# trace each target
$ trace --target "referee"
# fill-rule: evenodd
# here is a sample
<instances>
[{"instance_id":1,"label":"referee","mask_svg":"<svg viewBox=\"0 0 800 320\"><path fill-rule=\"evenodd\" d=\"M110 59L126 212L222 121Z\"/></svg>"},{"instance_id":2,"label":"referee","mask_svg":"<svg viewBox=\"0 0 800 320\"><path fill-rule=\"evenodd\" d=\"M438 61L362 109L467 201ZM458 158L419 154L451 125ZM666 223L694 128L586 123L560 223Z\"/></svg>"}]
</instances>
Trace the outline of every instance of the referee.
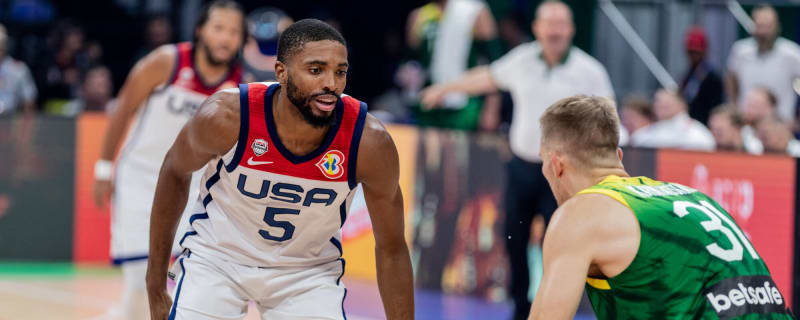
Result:
<instances>
[{"instance_id":1,"label":"referee","mask_svg":"<svg viewBox=\"0 0 800 320\"><path fill-rule=\"evenodd\" d=\"M549 186L542 173L542 164L539 153L541 131L538 120L548 106L562 98L578 94L593 95L613 98L613 90L606 70L599 62L583 51L571 45L574 29L571 9L561 1L546 0L538 8L532 26L537 41L520 45L489 66L474 67L457 80L428 87L422 93L422 104L430 108L439 105L446 94L456 92L479 95L505 90L510 92L514 106L509 138L513 157L507 167L507 186L505 192L506 209L505 236L511 267L511 283L510 294L515 304L514 319L527 319L531 303L528 297L530 279L527 252L532 220L535 214L543 214L546 224L557 206Z\"/></svg>"}]
</instances>

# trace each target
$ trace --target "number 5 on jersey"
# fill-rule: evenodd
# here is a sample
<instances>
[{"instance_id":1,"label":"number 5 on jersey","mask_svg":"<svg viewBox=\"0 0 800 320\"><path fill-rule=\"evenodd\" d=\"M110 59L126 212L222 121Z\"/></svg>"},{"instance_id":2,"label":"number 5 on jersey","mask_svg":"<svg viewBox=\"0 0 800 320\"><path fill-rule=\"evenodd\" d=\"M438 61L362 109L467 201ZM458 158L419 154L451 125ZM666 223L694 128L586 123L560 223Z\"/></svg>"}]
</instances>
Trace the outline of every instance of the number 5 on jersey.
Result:
<instances>
[{"instance_id":1,"label":"number 5 on jersey","mask_svg":"<svg viewBox=\"0 0 800 320\"><path fill-rule=\"evenodd\" d=\"M259 230L259 233L264 239L276 241L280 242L288 240L292 238L295 228L296 227L287 221L278 221L274 219L276 215L284 214L299 215L301 210L283 208L267 207L265 213L264 220L269 226L283 229L284 231L282 237L277 237L264 230Z\"/></svg>"}]
</instances>

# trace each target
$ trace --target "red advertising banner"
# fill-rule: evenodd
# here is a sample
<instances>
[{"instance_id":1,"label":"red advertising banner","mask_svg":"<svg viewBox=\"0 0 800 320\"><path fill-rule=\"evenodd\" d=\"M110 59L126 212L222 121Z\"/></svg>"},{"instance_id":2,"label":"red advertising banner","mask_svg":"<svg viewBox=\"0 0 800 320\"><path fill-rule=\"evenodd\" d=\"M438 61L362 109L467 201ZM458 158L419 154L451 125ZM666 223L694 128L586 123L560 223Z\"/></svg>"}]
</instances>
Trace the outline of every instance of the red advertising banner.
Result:
<instances>
[{"instance_id":1,"label":"red advertising banner","mask_svg":"<svg viewBox=\"0 0 800 320\"><path fill-rule=\"evenodd\" d=\"M705 153L671 150L659 150L657 157L657 180L680 183L696 189L710 196L729 212L750 239L758 252L769 268L776 283L788 302L792 300L792 279L794 243L794 206L796 170L794 158L778 156L750 156L745 154L725 153Z\"/></svg>"},{"instance_id":2,"label":"red advertising banner","mask_svg":"<svg viewBox=\"0 0 800 320\"><path fill-rule=\"evenodd\" d=\"M103 135L108 121L104 114L96 113L85 113L78 118L77 122L76 145L75 178L74 237L73 256L74 262L109 262L110 216L108 208L98 208L95 204L92 197L92 190L94 179L93 171L95 162L99 157Z\"/></svg>"}]
</instances>

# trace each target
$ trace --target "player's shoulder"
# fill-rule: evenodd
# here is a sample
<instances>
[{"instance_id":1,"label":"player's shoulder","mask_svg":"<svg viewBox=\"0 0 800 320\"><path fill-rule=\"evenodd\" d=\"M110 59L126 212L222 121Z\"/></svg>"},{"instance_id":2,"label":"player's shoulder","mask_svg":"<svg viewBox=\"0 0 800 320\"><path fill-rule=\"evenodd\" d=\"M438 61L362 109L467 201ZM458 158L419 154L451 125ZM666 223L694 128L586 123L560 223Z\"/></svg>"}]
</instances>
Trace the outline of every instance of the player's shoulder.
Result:
<instances>
[{"instance_id":1,"label":"player's shoulder","mask_svg":"<svg viewBox=\"0 0 800 320\"><path fill-rule=\"evenodd\" d=\"M561 205L553 216L554 226L557 223L565 227L573 228L577 225L584 225L594 229L601 229L608 225L609 221L616 221L627 216L632 217L631 213L631 209L618 199L619 196L612 193L601 193L588 192L577 194Z\"/></svg>"},{"instance_id":2,"label":"player's shoulder","mask_svg":"<svg viewBox=\"0 0 800 320\"><path fill-rule=\"evenodd\" d=\"M178 52L176 46L172 44L160 46L149 53L138 61L135 70L140 70L143 76L163 78L168 77L176 66L176 59Z\"/></svg>"}]
</instances>

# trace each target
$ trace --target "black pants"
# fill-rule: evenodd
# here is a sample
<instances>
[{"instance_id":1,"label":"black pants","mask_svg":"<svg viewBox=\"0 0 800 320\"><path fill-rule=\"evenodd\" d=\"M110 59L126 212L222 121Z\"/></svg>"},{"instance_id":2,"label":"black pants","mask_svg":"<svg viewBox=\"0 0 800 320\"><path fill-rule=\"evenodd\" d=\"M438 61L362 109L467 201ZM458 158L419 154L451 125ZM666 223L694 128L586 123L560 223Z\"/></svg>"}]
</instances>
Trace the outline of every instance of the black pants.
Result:
<instances>
[{"instance_id":1,"label":"black pants","mask_svg":"<svg viewBox=\"0 0 800 320\"><path fill-rule=\"evenodd\" d=\"M505 230L506 248L509 254L511 275L510 294L514 304L514 312L513 319L527 319L531 305L528 299L528 294L530 279L527 253L532 221L535 214L542 214L547 225L557 205L548 183L542 173L542 164L529 162L514 156L508 164L507 171L507 184L505 192L506 215Z\"/></svg>"}]
</instances>

